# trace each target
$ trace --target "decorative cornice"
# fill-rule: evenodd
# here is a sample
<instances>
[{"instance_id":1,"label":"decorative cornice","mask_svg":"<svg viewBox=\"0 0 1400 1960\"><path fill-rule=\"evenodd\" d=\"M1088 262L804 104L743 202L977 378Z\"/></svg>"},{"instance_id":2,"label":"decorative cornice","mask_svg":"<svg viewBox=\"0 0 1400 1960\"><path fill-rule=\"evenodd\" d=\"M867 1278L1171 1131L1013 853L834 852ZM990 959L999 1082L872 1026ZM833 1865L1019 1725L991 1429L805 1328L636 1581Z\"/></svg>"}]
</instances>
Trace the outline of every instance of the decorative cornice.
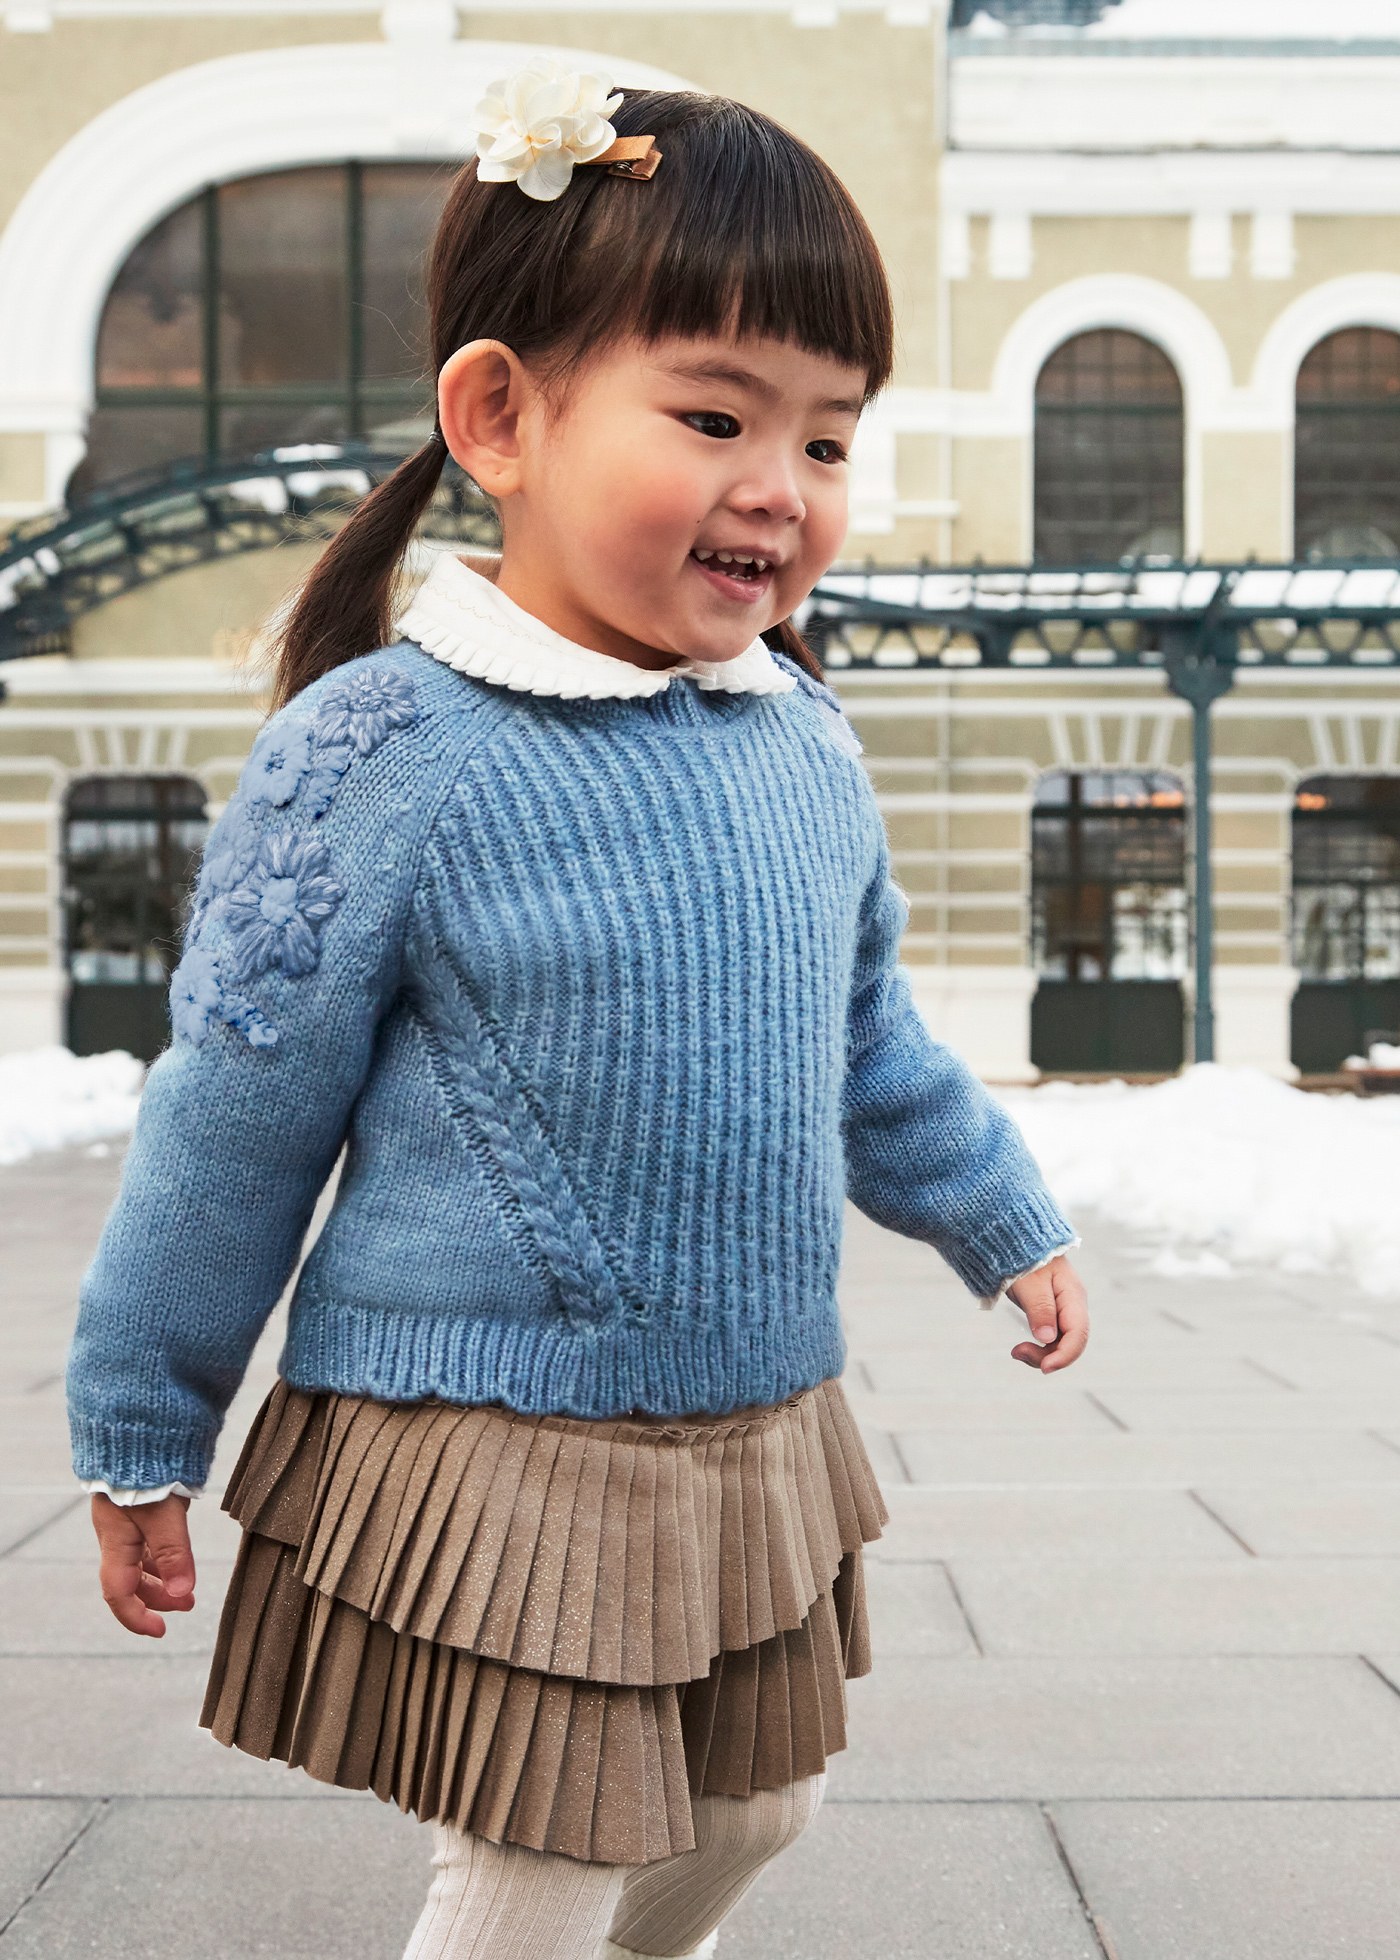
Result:
<instances>
[{"instance_id":1,"label":"decorative cornice","mask_svg":"<svg viewBox=\"0 0 1400 1960\"><path fill-rule=\"evenodd\" d=\"M638 698L657 694L682 677L706 691L785 693L799 685L795 677L781 669L760 637L732 660L717 662L690 659L666 669L645 669L570 640L531 615L451 551L441 551L408 608L393 621L393 629L454 669L517 691L568 698Z\"/></svg>"}]
</instances>

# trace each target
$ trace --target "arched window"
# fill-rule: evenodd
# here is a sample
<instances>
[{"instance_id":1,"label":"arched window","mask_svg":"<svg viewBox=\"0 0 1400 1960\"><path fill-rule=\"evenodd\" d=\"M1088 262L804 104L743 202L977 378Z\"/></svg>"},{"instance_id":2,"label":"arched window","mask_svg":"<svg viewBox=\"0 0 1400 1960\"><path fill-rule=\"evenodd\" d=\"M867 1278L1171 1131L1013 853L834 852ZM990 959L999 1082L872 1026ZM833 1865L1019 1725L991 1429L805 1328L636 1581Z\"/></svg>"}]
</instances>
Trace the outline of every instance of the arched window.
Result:
<instances>
[{"instance_id":1,"label":"arched window","mask_svg":"<svg viewBox=\"0 0 1400 1960\"><path fill-rule=\"evenodd\" d=\"M1376 328L1351 328L1332 334L1313 347L1301 365L1297 380L1294 481L1295 551L1298 556L1394 556L1400 549L1400 334Z\"/></svg>"},{"instance_id":2,"label":"arched window","mask_svg":"<svg viewBox=\"0 0 1400 1960\"><path fill-rule=\"evenodd\" d=\"M136 246L113 284L99 323L95 406L88 432L88 453L69 482L70 501L129 471L181 458L246 455L272 445L364 438L410 449L431 429L434 411L420 273L423 258L457 165L360 161L264 173L210 187L160 221Z\"/></svg>"},{"instance_id":3,"label":"arched window","mask_svg":"<svg viewBox=\"0 0 1400 1960\"><path fill-rule=\"evenodd\" d=\"M1170 358L1144 337L1119 329L1101 329L1077 335L1059 347L1040 370L1035 395L1034 556L1055 563L1115 561L1149 554L1179 557L1183 549L1184 416L1181 384Z\"/></svg>"}]
</instances>

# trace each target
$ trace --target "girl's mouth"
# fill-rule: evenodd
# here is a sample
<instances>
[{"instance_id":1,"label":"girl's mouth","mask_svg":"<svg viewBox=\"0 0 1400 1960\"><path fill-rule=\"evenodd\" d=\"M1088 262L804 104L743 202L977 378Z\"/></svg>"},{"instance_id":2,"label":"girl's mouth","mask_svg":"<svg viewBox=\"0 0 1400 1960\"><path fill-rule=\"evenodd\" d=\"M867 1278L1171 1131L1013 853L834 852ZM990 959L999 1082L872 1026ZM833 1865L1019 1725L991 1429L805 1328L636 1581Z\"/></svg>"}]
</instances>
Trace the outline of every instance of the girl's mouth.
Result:
<instances>
[{"instance_id":1,"label":"girl's mouth","mask_svg":"<svg viewBox=\"0 0 1400 1960\"><path fill-rule=\"evenodd\" d=\"M771 585L773 573L771 566L763 567L758 564L735 561L722 563L713 553L702 560L693 549L688 559L714 588L726 597L750 604L764 597Z\"/></svg>"}]
</instances>

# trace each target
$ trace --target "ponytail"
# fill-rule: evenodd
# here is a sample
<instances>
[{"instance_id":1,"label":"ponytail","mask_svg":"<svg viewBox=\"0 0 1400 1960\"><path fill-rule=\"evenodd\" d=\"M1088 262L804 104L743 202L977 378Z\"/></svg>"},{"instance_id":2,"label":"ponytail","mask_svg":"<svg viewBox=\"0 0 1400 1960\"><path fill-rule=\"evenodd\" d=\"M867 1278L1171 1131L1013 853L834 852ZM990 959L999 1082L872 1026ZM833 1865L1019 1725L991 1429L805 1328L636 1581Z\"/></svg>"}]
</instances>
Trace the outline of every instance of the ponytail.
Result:
<instances>
[{"instance_id":1,"label":"ponytail","mask_svg":"<svg viewBox=\"0 0 1400 1960\"><path fill-rule=\"evenodd\" d=\"M356 656L390 643L401 565L418 525L438 486L448 452L439 429L360 503L320 556L284 621L269 636L275 672L270 711L275 713L314 680Z\"/></svg>"}]
</instances>

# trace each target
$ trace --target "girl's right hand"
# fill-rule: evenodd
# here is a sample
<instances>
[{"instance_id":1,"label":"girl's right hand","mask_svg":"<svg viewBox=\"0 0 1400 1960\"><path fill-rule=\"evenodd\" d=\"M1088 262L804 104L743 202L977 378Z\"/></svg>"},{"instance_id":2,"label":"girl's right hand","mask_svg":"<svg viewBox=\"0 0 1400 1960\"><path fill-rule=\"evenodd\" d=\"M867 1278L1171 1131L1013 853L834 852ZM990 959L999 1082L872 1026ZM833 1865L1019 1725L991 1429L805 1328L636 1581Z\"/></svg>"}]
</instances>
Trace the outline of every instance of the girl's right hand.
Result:
<instances>
[{"instance_id":1,"label":"girl's right hand","mask_svg":"<svg viewBox=\"0 0 1400 1960\"><path fill-rule=\"evenodd\" d=\"M115 1617L131 1632L161 1638L167 1629L159 1611L188 1612L194 1605L195 1568L187 1522L188 1498L172 1494L156 1502L122 1507L99 1491L92 1494L92 1521L101 1547L100 1580L102 1594Z\"/></svg>"}]
</instances>

